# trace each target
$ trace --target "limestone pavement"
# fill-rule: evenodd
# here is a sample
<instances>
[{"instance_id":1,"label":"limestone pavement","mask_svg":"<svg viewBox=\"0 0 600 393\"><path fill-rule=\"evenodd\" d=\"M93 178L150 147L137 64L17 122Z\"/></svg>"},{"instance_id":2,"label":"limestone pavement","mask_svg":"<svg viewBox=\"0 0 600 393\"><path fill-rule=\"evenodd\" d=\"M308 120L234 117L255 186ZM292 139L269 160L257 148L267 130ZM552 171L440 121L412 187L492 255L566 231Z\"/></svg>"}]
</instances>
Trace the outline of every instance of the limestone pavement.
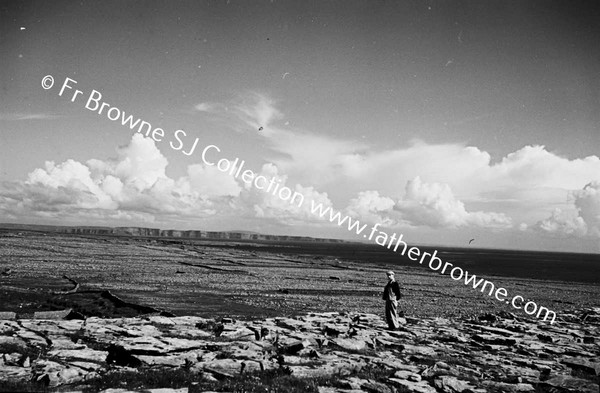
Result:
<instances>
[{"instance_id":1,"label":"limestone pavement","mask_svg":"<svg viewBox=\"0 0 600 393\"><path fill-rule=\"evenodd\" d=\"M250 321L239 321L227 318L213 320L196 317L167 317L155 315L135 318L70 320L33 319L27 320L0 320L0 381L43 381L49 388L72 386L75 392L89 380L116 369L137 369L141 367L188 368L204 378L227 378L233 375L284 367L294 376L310 378L327 375L339 375L337 387L319 387L320 393L357 392L413 392L418 393L453 392L599 392L598 377L600 373L600 307L561 313L561 320L554 325L504 312L482 315L476 319L454 320L439 318L418 319L406 318L398 331L388 331L380 315L355 313L314 313L294 318L272 318ZM384 380L361 379L355 376L358 370L374 366L386 369L389 376ZM154 392L187 392L189 388L144 390ZM107 389L112 393L126 391L122 389Z\"/></svg>"}]
</instances>

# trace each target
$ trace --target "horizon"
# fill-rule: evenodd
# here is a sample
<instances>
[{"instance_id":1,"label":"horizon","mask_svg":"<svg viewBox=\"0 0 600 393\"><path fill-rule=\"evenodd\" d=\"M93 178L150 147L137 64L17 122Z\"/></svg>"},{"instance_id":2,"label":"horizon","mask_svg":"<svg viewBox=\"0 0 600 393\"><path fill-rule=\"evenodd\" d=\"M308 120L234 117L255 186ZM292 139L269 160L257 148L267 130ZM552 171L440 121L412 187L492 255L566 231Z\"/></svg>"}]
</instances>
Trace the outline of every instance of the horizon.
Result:
<instances>
[{"instance_id":1,"label":"horizon","mask_svg":"<svg viewBox=\"0 0 600 393\"><path fill-rule=\"evenodd\" d=\"M79 225L75 226L65 225L48 225L17 223L0 223L0 230L5 230L9 228L4 225L25 226L33 227L36 226L43 227L48 226L58 228L102 228L111 229L130 228L151 229L163 231L182 231L180 232L192 231L226 233L240 233L253 234L262 236L285 237L294 237L311 239L332 240L337 244L348 244L369 245L377 248L382 247L373 241L365 240L360 238L354 239L332 238L297 235L265 233L233 229L229 230L213 231L202 229L188 229L130 226L113 226ZM578 254L599 256L598 253L581 251L557 251L538 249L519 250L507 248L500 248L476 246L444 245L424 243L409 243L408 246L411 247L445 250L451 249L470 250L503 251L513 252L563 254ZM229 239L203 239L193 238L190 240L221 240L225 242L232 241L230 242L246 241L251 242L256 241L260 242L269 240L260 239L256 240L250 239L237 239L233 240ZM58 232L57 233L78 236L75 234ZM163 236L166 238L179 239L178 237ZM22 229L26 231L36 231L33 229ZM143 237L145 236L128 235L132 237ZM124 235L114 235L119 236L127 237ZM387 249L392 253L395 251ZM97 235L101 237L106 235Z\"/></svg>"},{"instance_id":2,"label":"horizon","mask_svg":"<svg viewBox=\"0 0 600 393\"><path fill-rule=\"evenodd\" d=\"M499 0L484 4L459 0L397 3L357 1L302 4L290 1L167 2L163 1L98 2L86 1L11 1L0 4L0 53L6 65L0 72L3 92L0 114L0 222L42 225L181 228L221 232L233 227L241 231L361 242L363 238L310 208L314 202L364 226L379 223L387 233L402 233L409 244L465 248L471 238L481 249L600 253L600 60L598 7L587 1L574 8L569 1L513 3ZM305 203L291 203L284 197L287 190ZM259 178L270 182L269 191L260 188Z\"/></svg>"}]
</instances>

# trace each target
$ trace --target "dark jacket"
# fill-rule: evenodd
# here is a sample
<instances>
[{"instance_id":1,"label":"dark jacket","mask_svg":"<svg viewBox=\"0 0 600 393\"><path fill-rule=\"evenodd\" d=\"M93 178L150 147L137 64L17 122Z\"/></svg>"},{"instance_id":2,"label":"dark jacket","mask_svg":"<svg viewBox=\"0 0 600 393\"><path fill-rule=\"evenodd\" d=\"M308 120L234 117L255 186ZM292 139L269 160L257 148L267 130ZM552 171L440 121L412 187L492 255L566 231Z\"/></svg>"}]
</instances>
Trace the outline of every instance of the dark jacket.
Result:
<instances>
[{"instance_id":1,"label":"dark jacket","mask_svg":"<svg viewBox=\"0 0 600 393\"><path fill-rule=\"evenodd\" d=\"M393 282L386 284L385 288L384 289L382 298L387 301L389 297L389 291L391 285L391 289L395 295L397 300L401 298L402 296L399 285L397 281L393 281Z\"/></svg>"}]
</instances>

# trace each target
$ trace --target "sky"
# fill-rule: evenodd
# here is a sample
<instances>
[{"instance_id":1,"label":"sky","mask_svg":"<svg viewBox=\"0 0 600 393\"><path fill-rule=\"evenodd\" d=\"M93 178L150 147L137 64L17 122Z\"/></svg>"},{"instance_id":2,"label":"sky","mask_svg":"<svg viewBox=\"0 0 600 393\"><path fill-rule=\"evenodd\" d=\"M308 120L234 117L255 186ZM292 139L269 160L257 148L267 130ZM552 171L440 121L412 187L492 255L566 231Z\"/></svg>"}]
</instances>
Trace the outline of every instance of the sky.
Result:
<instances>
[{"instance_id":1,"label":"sky","mask_svg":"<svg viewBox=\"0 0 600 393\"><path fill-rule=\"evenodd\" d=\"M354 233L313 213L310 200L352 219L399 234L409 243L445 246L478 247L600 253L600 45L600 6L590 1L262 1L83 1L3 1L0 6L0 222L66 225L139 226L167 229L242 230L264 233L364 240ZM222 158L244 160L246 168L306 197L300 207L210 165ZM128 115L162 130L153 135L123 121ZM210 163L202 159L202 149L212 144L221 151L211 150Z\"/></svg>"}]
</instances>

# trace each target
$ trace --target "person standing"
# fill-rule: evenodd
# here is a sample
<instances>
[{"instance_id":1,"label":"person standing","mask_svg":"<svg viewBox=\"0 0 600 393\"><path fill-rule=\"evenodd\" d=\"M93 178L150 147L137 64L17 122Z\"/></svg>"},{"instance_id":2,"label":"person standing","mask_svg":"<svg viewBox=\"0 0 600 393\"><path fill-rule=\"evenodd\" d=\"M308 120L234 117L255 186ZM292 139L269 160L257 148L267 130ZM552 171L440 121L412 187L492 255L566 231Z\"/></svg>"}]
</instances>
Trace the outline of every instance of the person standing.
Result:
<instances>
[{"instance_id":1,"label":"person standing","mask_svg":"<svg viewBox=\"0 0 600 393\"><path fill-rule=\"evenodd\" d=\"M402 297L400 290L399 284L395 280L395 276L393 271L388 271L386 274L388 278L388 282L385 287L383 293L383 298L386 302L385 307L385 312L386 320L388 324L390 330L394 330L398 329L400 325L398 319L398 300Z\"/></svg>"}]
</instances>

